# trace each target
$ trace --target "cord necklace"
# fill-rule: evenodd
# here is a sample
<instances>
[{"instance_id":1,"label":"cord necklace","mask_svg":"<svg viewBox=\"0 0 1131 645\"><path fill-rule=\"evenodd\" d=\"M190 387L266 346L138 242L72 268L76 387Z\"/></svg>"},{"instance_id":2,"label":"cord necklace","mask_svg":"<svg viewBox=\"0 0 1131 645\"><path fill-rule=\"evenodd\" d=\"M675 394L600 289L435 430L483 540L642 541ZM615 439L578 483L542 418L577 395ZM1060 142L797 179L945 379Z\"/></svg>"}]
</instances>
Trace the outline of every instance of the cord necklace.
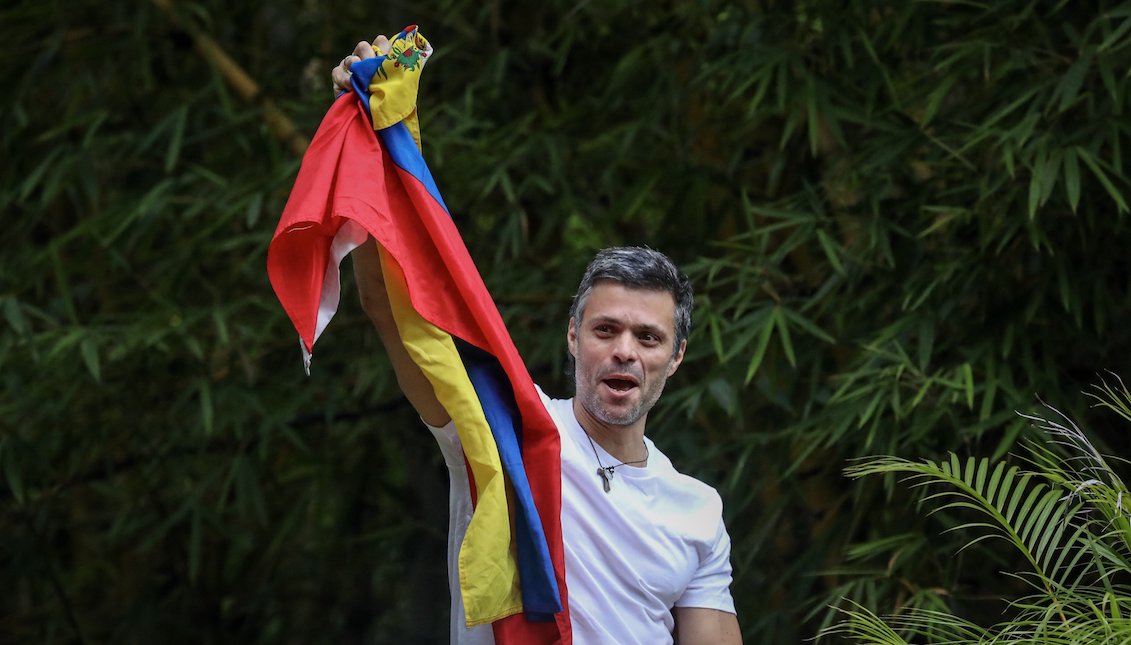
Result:
<instances>
[{"instance_id":1,"label":"cord necklace","mask_svg":"<svg viewBox=\"0 0 1131 645\"><path fill-rule=\"evenodd\" d=\"M602 480L603 486L605 493L609 493L611 489L611 482L615 468L626 465L631 465L643 463L647 461L649 457L649 450L646 442L644 444L646 456L640 460L621 462L615 465L604 466L597 452L592 438L587 431L582 428L585 433L598 464L599 465L596 471Z\"/></svg>"}]
</instances>

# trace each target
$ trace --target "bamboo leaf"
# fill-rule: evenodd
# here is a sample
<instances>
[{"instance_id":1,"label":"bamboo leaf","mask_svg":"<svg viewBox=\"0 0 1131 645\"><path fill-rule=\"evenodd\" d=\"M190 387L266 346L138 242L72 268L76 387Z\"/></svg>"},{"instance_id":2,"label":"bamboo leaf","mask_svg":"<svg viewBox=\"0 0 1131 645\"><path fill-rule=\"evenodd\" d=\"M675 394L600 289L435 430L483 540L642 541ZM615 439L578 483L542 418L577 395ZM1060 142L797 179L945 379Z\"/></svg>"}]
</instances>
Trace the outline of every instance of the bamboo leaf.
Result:
<instances>
[{"instance_id":1,"label":"bamboo leaf","mask_svg":"<svg viewBox=\"0 0 1131 645\"><path fill-rule=\"evenodd\" d=\"M1085 162L1095 177L1101 184L1109 195L1117 204L1120 212L1126 212L1129 210L1126 202L1122 194L1114 185L1103 170L1100 163L1092 154L1082 147L1075 148L1078 157Z\"/></svg>"},{"instance_id":2,"label":"bamboo leaf","mask_svg":"<svg viewBox=\"0 0 1131 645\"><path fill-rule=\"evenodd\" d=\"M201 420L202 425L205 435L212 434L214 429L214 408L212 398L212 387L210 382L206 379L199 379L197 388L199 396Z\"/></svg>"},{"instance_id":3,"label":"bamboo leaf","mask_svg":"<svg viewBox=\"0 0 1131 645\"><path fill-rule=\"evenodd\" d=\"M816 233L821 247L830 263L838 274L844 275L845 271L840 259L838 251L832 241L824 230L818 229Z\"/></svg>"},{"instance_id":4,"label":"bamboo leaf","mask_svg":"<svg viewBox=\"0 0 1131 645\"><path fill-rule=\"evenodd\" d=\"M930 362L934 347L934 340L935 326L934 321L928 318L924 318L919 321L919 341L917 346L918 352L918 360L917 364L920 371L926 371Z\"/></svg>"},{"instance_id":5,"label":"bamboo leaf","mask_svg":"<svg viewBox=\"0 0 1131 645\"><path fill-rule=\"evenodd\" d=\"M948 75L941 80L929 94L927 104L919 121L920 127L926 127L935 118L942 103L950 94L953 87L960 78L956 75Z\"/></svg>"},{"instance_id":6,"label":"bamboo leaf","mask_svg":"<svg viewBox=\"0 0 1131 645\"><path fill-rule=\"evenodd\" d=\"M56 168L58 159L64 151L60 149L55 149L48 153L44 159L26 176L21 184L17 199L18 202L23 202L27 200L35 190L41 187L41 181L47 171Z\"/></svg>"},{"instance_id":7,"label":"bamboo leaf","mask_svg":"<svg viewBox=\"0 0 1131 645\"><path fill-rule=\"evenodd\" d=\"M4 311L5 317L10 327L20 336L25 336L30 332L30 328L26 319L23 314L20 302L15 297L9 297L4 299Z\"/></svg>"},{"instance_id":8,"label":"bamboo leaf","mask_svg":"<svg viewBox=\"0 0 1131 645\"><path fill-rule=\"evenodd\" d=\"M1029 182L1028 205L1028 214L1030 221L1034 218L1041 203L1041 196L1046 192L1042 184L1045 177L1041 170L1045 167L1047 158L1047 152L1044 146L1041 146L1037 152L1032 174Z\"/></svg>"},{"instance_id":9,"label":"bamboo leaf","mask_svg":"<svg viewBox=\"0 0 1131 645\"><path fill-rule=\"evenodd\" d=\"M781 307L775 307L771 316L774 323L778 330L780 343L787 359L791 366L796 366L796 357L785 315L783 315Z\"/></svg>"},{"instance_id":10,"label":"bamboo leaf","mask_svg":"<svg viewBox=\"0 0 1131 645\"><path fill-rule=\"evenodd\" d=\"M177 161L179 160L181 148L183 144L184 136L188 113L188 107L185 105L176 110L173 115L170 127L172 131L169 144L166 150L164 168L166 173L172 172L176 166Z\"/></svg>"},{"instance_id":11,"label":"bamboo leaf","mask_svg":"<svg viewBox=\"0 0 1131 645\"><path fill-rule=\"evenodd\" d=\"M258 224L263 208L263 192L255 192L249 197L245 213L245 224L248 229L253 229Z\"/></svg>"},{"instance_id":12,"label":"bamboo leaf","mask_svg":"<svg viewBox=\"0 0 1131 645\"><path fill-rule=\"evenodd\" d=\"M720 326L720 322L717 317L713 316L707 319L707 325L715 355L722 360L725 352L722 339L722 332Z\"/></svg>"},{"instance_id":13,"label":"bamboo leaf","mask_svg":"<svg viewBox=\"0 0 1131 645\"><path fill-rule=\"evenodd\" d=\"M1059 103L1056 109L1060 112L1066 111L1077 99L1087 71L1090 66L1095 52L1089 47L1081 55L1070 67L1058 85L1053 95L1055 97L1059 96Z\"/></svg>"},{"instance_id":14,"label":"bamboo leaf","mask_svg":"<svg viewBox=\"0 0 1131 645\"><path fill-rule=\"evenodd\" d=\"M744 380L744 384L749 384L759 368L762 362L769 344L775 324L773 316L770 316L765 319L757 340L757 344L753 355L748 365Z\"/></svg>"},{"instance_id":15,"label":"bamboo leaf","mask_svg":"<svg viewBox=\"0 0 1131 645\"><path fill-rule=\"evenodd\" d=\"M1126 36L1131 28L1131 17L1121 22L1119 26L1109 34L1108 34L1097 48L1097 52L1102 53L1115 46L1118 41ZM1119 46L1125 45L1125 42Z\"/></svg>"},{"instance_id":16,"label":"bamboo leaf","mask_svg":"<svg viewBox=\"0 0 1131 645\"><path fill-rule=\"evenodd\" d=\"M726 380L720 379L713 379L708 386L708 389L716 403L725 411L731 415L735 414L737 410L737 399L735 391Z\"/></svg>"},{"instance_id":17,"label":"bamboo leaf","mask_svg":"<svg viewBox=\"0 0 1131 645\"><path fill-rule=\"evenodd\" d=\"M49 248L50 259L58 291L62 300L66 312L71 322L77 324L78 322L78 316L74 301L72 294L70 276L61 257L58 244L52 244Z\"/></svg>"},{"instance_id":18,"label":"bamboo leaf","mask_svg":"<svg viewBox=\"0 0 1131 645\"><path fill-rule=\"evenodd\" d=\"M818 89L811 76L807 81L805 98L806 98L805 110L810 154L814 157L818 157L820 148L820 126L822 115L818 107Z\"/></svg>"},{"instance_id":19,"label":"bamboo leaf","mask_svg":"<svg viewBox=\"0 0 1131 645\"><path fill-rule=\"evenodd\" d=\"M1041 188L1040 199L1040 205L1044 205L1052 194L1058 181L1063 156L1063 152L1059 149L1054 149L1048 152L1047 157L1039 169L1042 174L1040 184Z\"/></svg>"},{"instance_id":20,"label":"bamboo leaf","mask_svg":"<svg viewBox=\"0 0 1131 645\"><path fill-rule=\"evenodd\" d=\"M1074 148L1066 148L1063 157L1064 168L1065 188L1068 201L1073 213L1077 212L1081 193L1081 189L1078 159L1076 152Z\"/></svg>"},{"instance_id":21,"label":"bamboo leaf","mask_svg":"<svg viewBox=\"0 0 1131 645\"><path fill-rule=\"evenodd\" d=\"M1010 103L1000 109L992 115L985 121L980 124L981 129L988 131L1000 121L1011 114L1019 108L1031 105L1032 99L1040 92L1040 88L1036 87L1032 87L1020 95ZM1028 122L1029 118L1033 118L1034 123L1039 116L1034 113L1030 113L1022 122ZM1024 136L1019 138L1022 143L1027 137Z\"/></svg>"},{"instance_id":22,"label":"bamboo leaf","mask_svg":"<svg viewBox=\"0 0 1131 645\"><path fill-rule=\"evenodd\" d=\"M800 313L791 309L783 308L782 313L788 322L797 326L807 333L827 343L833 344L837 342L831 335Z\"/></svg>"},{"instance_id":23,"label":"bamboo leaf","mask_svg":"<svg viewBox=\"0 0 1131 645\"><path fill-rule=\"evenodd\" d=\"M94 339L90 335L85 335L80 342L80 350L84 363L96 382L101 382L100 360L97 345Z\"/></svg>"},{"instance_id":24,"label":"bamboo leaf","mask_svg":"<svg viewBox=\"0 0 1131 645\"><path fill-rule=\"evenodd\" d=\"M3 466L4 476L13 497L17 503L22 504L26 503L25 490L18 457L15 452L16 441L10 437L0 438L0 462Z\"/></svg>"},{"instance_id":25,"label":"bamboo leaf","mask_svg":"<svg viewBox=\"0 0 1131 645\"><path fill-rule=\"evenodd\" d=\"M968 409L974 410L975 386L973 372L971 364L967 362L962 365L963 382L965 387L966 401Z\"/></svg>"}]
</instances>

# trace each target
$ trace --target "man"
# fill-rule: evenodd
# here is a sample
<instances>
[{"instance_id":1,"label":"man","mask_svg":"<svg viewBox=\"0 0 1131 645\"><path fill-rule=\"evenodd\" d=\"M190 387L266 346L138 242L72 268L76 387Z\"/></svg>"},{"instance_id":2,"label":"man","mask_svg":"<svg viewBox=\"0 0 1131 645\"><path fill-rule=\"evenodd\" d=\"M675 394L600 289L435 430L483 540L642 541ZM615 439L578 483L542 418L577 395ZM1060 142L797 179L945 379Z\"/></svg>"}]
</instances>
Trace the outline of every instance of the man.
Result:
<instances>
[{"instance_id":1,"label":"man","mask_svg":"<svg viewBox=\"0 0 1131 645\"><path fill-rule=\"evenodd\" d=\"M562 506L561 513L566 576L574 641L580 645L639 643L643 645L678 642L682 645L742 643L731 595L730 541L722 521L720 498L712 488L679 473L645 435L646 417L683 359L691 321L692 289L686 277L664 254L646 248L626 247L601 250L586 270L571 309L567 332L568 350L574 362L575 398L560 401L541 395L561 437ZM401 389L439 442L450 471L449 581L452 593L452 643L492 643L490 626L465 628L454 561L472 512L459 436L425 376L401 344L391 312L375 244L371 240L352 253L362 307L373 322L391 359ZM364 41L332 71L336 91L349 87L349 66L388 48L388 40L380 35L372 46Z\"/></svg>"}]
</instances>

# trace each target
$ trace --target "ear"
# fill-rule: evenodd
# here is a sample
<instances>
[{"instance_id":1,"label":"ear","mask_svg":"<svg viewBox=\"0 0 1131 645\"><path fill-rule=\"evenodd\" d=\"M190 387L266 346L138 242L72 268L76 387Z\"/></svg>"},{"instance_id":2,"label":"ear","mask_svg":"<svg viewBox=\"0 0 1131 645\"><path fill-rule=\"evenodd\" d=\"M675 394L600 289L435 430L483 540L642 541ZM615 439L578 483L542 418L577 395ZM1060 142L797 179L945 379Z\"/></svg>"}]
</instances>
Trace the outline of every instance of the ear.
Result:
<instances>
[{"instance_id":1,"label":"ear","mask_svg":"<svg viewBox=\"0 0 1131 645\"><path fill-rule=\"evenodd\" d=\"M678 350L668 366L667 377L671 377L676 372L684 357L687 340L682 340Z\"/></svg>"},{"instance_id":2,"label":"ear","mask_svg":"<svg viewBox=\"0 0 1131 645\"><path fill-rule=\"evenodd\" d=\"M567 337L567 344L570 355L576 359L577 355L577 331L575 318L571 317L568 324Z\"/></svg>"}]
</instances>

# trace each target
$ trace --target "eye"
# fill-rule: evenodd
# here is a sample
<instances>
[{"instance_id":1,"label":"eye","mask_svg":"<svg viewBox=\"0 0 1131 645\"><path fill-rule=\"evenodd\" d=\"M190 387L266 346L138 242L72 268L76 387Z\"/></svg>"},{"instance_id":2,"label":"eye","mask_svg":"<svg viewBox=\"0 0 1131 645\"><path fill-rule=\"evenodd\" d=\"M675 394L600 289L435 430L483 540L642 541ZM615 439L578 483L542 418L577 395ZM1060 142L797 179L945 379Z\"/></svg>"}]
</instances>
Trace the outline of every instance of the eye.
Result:
<instances>
[{"instance_id":1,"label":"eye","mask_svg":"<svg viewBox=\"0 0 1131 645\"><path fill-rule=\"evenodd\" d=\"M639 340L644 344L650 346L658 344L661 342L658 336L650 332L643 332L638 335Z\"/></svg>"},{"instance_id":2,"label":"eye","mask_svg":"<svg viewBox=\"0 0 1131 645\"><path fill-rule=\"evenodd\" d=\"M612 326L608 324L601 324L594 327L594 332L600 335L607 335L613 332Z\"/></svg>"}]
</instances>

